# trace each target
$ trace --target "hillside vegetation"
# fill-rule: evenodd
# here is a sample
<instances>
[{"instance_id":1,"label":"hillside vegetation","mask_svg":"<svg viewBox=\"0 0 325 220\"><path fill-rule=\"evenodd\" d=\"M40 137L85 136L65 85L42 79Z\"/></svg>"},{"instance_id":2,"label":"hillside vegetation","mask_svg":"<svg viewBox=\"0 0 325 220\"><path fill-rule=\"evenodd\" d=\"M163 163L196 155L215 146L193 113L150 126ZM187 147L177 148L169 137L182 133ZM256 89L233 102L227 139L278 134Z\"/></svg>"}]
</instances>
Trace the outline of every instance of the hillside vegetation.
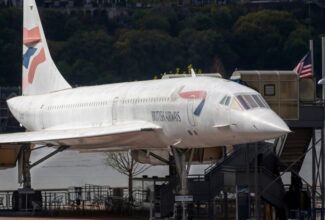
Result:
<instances>
[{"instance_id":1,"label":"hillside vegetation","mask_svg":"<svg viewBox=\"0 0 325 220\"><path fill-rule=\"evenodd\" d=\"M70 83L76 85L85 85L138 80L151 79L165 72L173 71L177 68L185 69L190 64L204 72L221 72L226 78L236 69L292 69L295 65L308 50L308 42L310 38L315 39L317 65L316 70L320 76L320 35L325 33L325 18L324 11L311 7L303 5L290 6L290 10L281 8L265 9L248 8L242 5L232 6L217 6L198 8L170 8L166 7L149 9L130 9L124 15L111 19L103 15L90 16L82 14L70 16L56 10L44 9L40 11L45 31L53 58L61 71ZM20 85L22 52L22 10L7 8L0 10L0 86Z\"/></svg>"}]
</instances>

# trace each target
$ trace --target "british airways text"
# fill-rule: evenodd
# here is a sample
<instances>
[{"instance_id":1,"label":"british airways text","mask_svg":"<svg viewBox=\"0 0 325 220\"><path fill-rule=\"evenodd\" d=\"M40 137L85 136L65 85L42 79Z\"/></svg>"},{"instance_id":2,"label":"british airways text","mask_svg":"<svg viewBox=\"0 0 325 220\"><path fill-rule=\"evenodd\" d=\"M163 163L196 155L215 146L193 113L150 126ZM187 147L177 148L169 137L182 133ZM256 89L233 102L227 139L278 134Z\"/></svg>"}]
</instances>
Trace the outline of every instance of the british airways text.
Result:
<instances>
[{"instance_id":1,"label":"british airways text","mask_svg":"<svg viewBox=\"0 0 325 220\"><path fill-rule=\"evenodd\" d=\"M152 116L152 121L160 121L177 122L181 122L181 120L180 113L175 111L153 111L151 112Z\"/></svg>"}]
</instances>

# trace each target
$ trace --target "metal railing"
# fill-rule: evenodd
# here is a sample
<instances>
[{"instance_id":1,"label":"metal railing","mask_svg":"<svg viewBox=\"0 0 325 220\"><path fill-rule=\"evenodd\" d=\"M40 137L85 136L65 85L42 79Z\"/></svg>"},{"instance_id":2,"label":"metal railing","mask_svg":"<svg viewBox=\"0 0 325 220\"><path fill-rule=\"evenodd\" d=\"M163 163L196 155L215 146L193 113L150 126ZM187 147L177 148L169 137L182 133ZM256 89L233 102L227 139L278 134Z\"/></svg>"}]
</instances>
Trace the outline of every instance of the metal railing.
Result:
<instances>
[{"instance_id":1,"label":"metal railing","mask_svg":"<svg viewBox=\"0 0 325 220\"><path fill-rule=\"evenodd\" d=\"M86 185L83 187L72 187L65 189L48 189L40 190L42 197L39 203L34 202L32 208L28 211L100 211L110 211L121 212L131 208L132 207L140 207L144 202L148 202L150 192L142 190L133 190L133 201L131 204L128 199L128 191L126 187L120 188L114 188L107 186ZM15 191L0 191L0 211L8 211L13 210L13 203L12 199ZM120 192L116 196L116 189Z\"/></svg>"},{"instance_id":2,"label":"metal railing","mask_svg":"<svg viewBox=\"0 0 325 220\"><path fill-rule=\"evenodd\" d=\"M215 163L213 163L208 167L204 170L204 175L207 175L211 171L215 169L221 165L223 165L221 164L232 157L230 156L232 156L240 150L238 149L239 150L235 149L230 150L232 151L227 152L221 160L219 160Z\"/></svg>"},{"instance_id":3,"label":"metal railing","mask_svg":"<svg viewBox=\"0 0 325 220\"><path fill-rule=\"evenodd\" d=\"M0 191L0 210L11 210L12 208L12 191Z\"/></svg>"}]
</instances>

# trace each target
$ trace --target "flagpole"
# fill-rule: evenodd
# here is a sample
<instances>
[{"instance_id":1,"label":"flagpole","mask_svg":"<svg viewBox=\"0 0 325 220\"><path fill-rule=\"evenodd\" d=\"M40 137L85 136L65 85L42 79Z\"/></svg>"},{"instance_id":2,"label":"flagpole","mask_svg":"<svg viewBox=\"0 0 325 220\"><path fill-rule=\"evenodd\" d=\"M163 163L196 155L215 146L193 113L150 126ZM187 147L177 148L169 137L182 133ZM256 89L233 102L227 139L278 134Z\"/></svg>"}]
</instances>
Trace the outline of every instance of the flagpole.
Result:
<instances>
[{"instance_id":1,"label":"flagpole","mask_svg":"<svg viewBox=\"0 0 325 220\"><path fill-rule=\"evenodd\" d=\"M322 140L322 145L321 147L323 148L321 152L322 152L322 185L322 191L321 189L322 195L322 218L320 219L324 220L325 217L324 216L325 200L325 151L324 140ZM322 77L324 80L325 76L325 36L323 36L322 39ZM322 86L323 94L323 101L325 98L325 85ZM324 137L324 127L322 130L322 137Z\"/></svg>"},{"instance_id":2,"label":"flagpole","mask_svg":"<svg viewBox=\"0 0 325 220\"><path fill-rule=\"evenodd\" d=\"M312 155L312 188L311 193L312 193L311 197L312 203L311 201L312 218L310 219L316 219L315 215L316 199L316 186L317 182L316 177L316 162L315 164L316 159L316 155L315 146L313 146ZM313 40L310 40L309 43L310 54L312 70L312 74L314 75L314 61L313 44Z\"/></svg>"},{"instance_id":3,"label":"flagpole","mask_svg":"<svg viewBox=\"0 0 325 220\"><path fill-rule=\"evenodd\" d=\"M314 49L313 40L311 40L313 39L309 40L310 52L311 63L312 69L312 76L315 77L314 68ZM314 92L314 97L316 97L316 88Z\"/></svg>"},{"instance_id":4,"label":"flagpole","mask_svg":"<svg viewBox=\"0 0 325 220\"><path fill-rule=\"evenodd\" d=\"M309 43L311 58L312 72L313 76L314 74L314 53L313 44L313 40L310 40Z\"/></svg>"},{"instance_id":5,"label":"flagpole","mask_svg":"<svg viewBox=\"0 0 325 220\"><path fill-rule=\"evenodd\" d=\"M325 36L323 36L322 39L322 79L324 79L325 77ZM325 100L325 87L323 84L322 89L322 99Z\"/></svg>"}]
</instances>

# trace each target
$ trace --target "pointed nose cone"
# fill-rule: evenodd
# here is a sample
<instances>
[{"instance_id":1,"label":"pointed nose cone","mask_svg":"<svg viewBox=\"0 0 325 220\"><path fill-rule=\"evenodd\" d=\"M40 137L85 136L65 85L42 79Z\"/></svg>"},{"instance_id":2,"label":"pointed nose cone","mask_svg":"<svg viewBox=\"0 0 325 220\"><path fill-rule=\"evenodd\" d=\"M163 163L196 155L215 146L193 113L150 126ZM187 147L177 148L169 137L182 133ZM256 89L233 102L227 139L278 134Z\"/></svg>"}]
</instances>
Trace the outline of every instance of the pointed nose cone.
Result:
<instances>
[{"instance_id":1,"label":"pointed nose cone","mask_svg":"<svg viewBox=\"0 0 325 220\"><path fill-rule=\"evenodd\" d=\"M262 112L264 113L260 115L255 115L252 117L253 123L254 128L256 129L259 136L263 136L263 137L271 139L279 137L286 134L290 133L291 131L285 122L276 114L272 111L270 110L266 112Z\"/></svg>"}]
</instances>

